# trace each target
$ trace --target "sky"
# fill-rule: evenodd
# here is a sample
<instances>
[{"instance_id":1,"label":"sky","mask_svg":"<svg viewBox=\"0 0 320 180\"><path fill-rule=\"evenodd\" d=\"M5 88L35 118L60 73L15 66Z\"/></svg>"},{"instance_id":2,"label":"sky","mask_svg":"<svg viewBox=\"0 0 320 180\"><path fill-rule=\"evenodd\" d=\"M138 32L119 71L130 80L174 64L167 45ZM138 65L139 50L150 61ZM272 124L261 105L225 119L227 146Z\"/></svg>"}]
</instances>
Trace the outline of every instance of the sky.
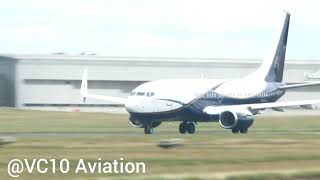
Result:
<instances>
[{"instance_id":1,"label":"sky","mask_svg":"<svg viewBox=\"0 0 320 180\"><path fill-rule=\"evenodd\" d=\"M29 54L48 54L62 52L75 55L84 52L88 54L94 53L99 55L114 56L194 57L209 58L246 58L259 59L265 57L270 48L275 32L280 28L284 10L291 13L291 20L289 37L287 49L287 58L294 59L320 59L320 1L316 0L3 0L0 7L0 53Z\"/></svg>"}]
</instances>

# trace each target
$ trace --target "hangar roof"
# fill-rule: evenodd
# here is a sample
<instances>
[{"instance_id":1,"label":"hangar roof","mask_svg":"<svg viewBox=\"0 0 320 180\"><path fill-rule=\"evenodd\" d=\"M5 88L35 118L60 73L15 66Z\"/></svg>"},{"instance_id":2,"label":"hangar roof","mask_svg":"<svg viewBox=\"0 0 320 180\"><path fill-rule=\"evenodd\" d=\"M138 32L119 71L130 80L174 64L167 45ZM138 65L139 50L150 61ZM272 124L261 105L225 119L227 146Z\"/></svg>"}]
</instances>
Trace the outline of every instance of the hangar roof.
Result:
<instances>
[{"instance_id":1,"label":"hangar roof","mask_svg":"<svg viewBox=\"0 0 320 180\"><path fill-rule=\"evenodd\" d=\"M80 61L108 61L143 62L165 62L172 63L176 62L181 63L181 62L190 63L230 63L251 64L259 64L263 59L256 59L234 58L210 58L188 57L148 57L126 56L102 56L93 54L83 55L79 55L57 54L3 54L0 56L10 57L19 60L57 60ZM312 64L320 65L320 59L287 59L285 64L293 64L297 65L299 64L304 65L308 64L309 65L314 65Z\"/></svg>"}]
</instances>

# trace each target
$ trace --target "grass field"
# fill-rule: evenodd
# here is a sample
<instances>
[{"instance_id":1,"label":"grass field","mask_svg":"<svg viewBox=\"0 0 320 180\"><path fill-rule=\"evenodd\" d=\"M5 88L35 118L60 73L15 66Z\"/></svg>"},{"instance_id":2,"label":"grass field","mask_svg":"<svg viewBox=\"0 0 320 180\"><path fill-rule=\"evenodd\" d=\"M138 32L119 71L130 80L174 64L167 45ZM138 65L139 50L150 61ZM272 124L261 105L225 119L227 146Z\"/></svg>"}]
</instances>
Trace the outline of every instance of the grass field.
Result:
<instances>
[{"instance_id":1,"label":"grass field","mask_svg":"<svg viewBox=\"0 0 320 180\"><path fill-rule=\"evenodd\" d=\"M22 174L19 179L125 179L129 177L135 179L231 179L320 179L320 117L314 116L300 116L258 117L248 134L234 134L219 127L217 123L198 123L196 135L179 135L178 130L178 123L163 123L160 127L155 129L155 135L144 135L142 129L134 128L129 125L126 115L95 113L75 113L30 111L7 109L0 109L0 136L14 136L18 139L16 143L0 147L0 179L9 179L7 172L7 164L12 159L54 158L59 159L68 158L71 163L71 168L75 168L77 160L81 158L91 161L101 158L105 161L118 160L122 157L127 161L143 161L146 165L146 175L132 175L80 174L69 173L65 175L61 174ZM172 149L162 149L156 146L159 139L178 138L183 140L183 145Z\"/></svg>"}]
</instances>

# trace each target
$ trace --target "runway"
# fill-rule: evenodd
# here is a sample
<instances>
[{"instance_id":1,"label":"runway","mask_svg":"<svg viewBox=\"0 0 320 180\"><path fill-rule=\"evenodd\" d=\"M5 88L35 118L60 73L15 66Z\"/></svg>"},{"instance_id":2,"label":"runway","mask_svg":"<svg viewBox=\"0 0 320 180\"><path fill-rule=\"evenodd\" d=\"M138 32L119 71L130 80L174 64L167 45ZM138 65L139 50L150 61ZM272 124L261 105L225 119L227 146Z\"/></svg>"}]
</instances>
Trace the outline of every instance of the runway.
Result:
<instances>
[{"instance_id":1,"label":"runway","mask_svg":"<svg viewBox=\"0 0 320 180\"><path fill-rule=\"evenodd\" d=\"M98 132L20 132L0 133L0 138L1 136L26 137L35 137L39 138L44 137L71 137L69 138L76 137L104 137L102 136L110 137L115 136L113 137L118 137L145 136L149 136L151 135L145 135L141 129L141 132L125 131L103 132L104 131ZM248 132L248 134L269 134L267 133L274 134L320 134L320 128L310 129L311 128L306 129L297 128L293 129L284 130L264 129L254 129ZM226 130L222 129L223 130L215 131L199 131L192 135L195 136L199 135L201 136L206 135L210 135L214 136L215 134L218 135L229 133L230 133L230 130ZM179 134L179 132L171 131L155 131L153 135L152 135L150 136L164 135L173 135L171 136L177 135L182 136L184 136Z\"/></svg>"}]
</instances>

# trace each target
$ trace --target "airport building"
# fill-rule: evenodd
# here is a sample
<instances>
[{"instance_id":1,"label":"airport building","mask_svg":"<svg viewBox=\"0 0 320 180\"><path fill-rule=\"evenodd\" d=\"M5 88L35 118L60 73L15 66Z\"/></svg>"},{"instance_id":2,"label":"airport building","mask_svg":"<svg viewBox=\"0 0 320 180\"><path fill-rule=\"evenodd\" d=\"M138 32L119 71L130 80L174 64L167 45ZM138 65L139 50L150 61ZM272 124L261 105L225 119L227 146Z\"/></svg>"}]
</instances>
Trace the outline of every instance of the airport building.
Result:
<instances>
[{"instance_id":1,"label":"airport building","mask_svg":"<svg viewBox=\"0 0 320 180\"><path fill-rule=\"evenodd\" d=\"M83 70L88 68L88 85L90 93L101 94L111 96L124 97L128 96L132 89L142 83L153 80L172 78L203 78L226 79L239 78L255 70L260 64L261 60L249 59L215 59L195 58L143 57L114 57L108 56L86 55L73 56L62 54L54 54L50 55L4 55L0 56L0 105L4 106L28 109L60 110L67 111L97 111L106 112L123 111L123 105L97 100L88 99L84 105L79 92ZM292 60L290 59L286 61L284 77L284 81L290 83L299 83L305 81L315 81L320 80L320 60ZM320 86L318 87L308 87L291 90L283 97L283 100L304 99L312 99L320 97Z\"/></svg>"}]
</instances>

